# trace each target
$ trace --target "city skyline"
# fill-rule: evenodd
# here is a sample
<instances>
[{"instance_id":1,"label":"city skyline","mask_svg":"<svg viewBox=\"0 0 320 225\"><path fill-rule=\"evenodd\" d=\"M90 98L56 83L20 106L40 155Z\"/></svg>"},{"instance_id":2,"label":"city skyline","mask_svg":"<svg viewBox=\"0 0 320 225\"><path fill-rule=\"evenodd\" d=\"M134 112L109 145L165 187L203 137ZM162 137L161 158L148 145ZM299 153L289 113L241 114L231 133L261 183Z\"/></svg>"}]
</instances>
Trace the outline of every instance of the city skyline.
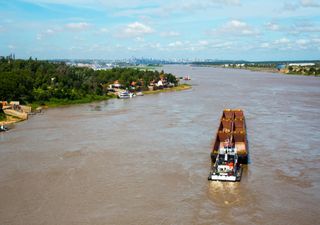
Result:
<instances>
[{"instance_id":1,"label":"city skyline","mask_svg":"<svg viewBox=\"0 0 320 225\"><path fill-rule=\"evenodd\" d=\"M204 0L200 2L192 0L186 0L182 2L153 0L147 3L142 0L125 1L75 0L14 0L0 2L0 41L1 55L15 54L17 58L36 57L40 59L72 58L83 59L120 59L134 57L141 57L165 59L184 58L239 60L318 60L320 53L320 0L274 1L222 0Z\"/></svg>"}]
</instances>

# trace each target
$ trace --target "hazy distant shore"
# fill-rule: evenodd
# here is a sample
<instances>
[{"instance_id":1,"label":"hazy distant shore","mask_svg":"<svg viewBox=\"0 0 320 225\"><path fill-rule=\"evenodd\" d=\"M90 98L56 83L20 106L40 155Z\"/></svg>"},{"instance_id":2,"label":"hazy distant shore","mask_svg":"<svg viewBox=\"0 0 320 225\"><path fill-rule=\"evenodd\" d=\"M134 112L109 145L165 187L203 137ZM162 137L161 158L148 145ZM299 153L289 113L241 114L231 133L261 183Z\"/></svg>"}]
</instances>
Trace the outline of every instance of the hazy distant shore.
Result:
<instances>
[{"instance_id":1,"label":"hazy distant shore","mask_svg":"<svg viewBox=\"0 0 320 225\"><path fill-rule=\"evenodd\" d=\"M201 65L199 66L206 67L212 67L228 69L234 69L245 70L255 72L261 72L274 73L288 75L307 76L316 76L316 77L320 76L320 70L319 66L311 67L306 67L300 66L302 67L296 67L292 69L291 70L287 68L283 69L279 69L271 67L266 67L252 66L248 67L244 66L238 66L232 67L230 66L226 67L222 65ZM312 74L309 72L312 71Z\"/></svg>"}]
</instances>

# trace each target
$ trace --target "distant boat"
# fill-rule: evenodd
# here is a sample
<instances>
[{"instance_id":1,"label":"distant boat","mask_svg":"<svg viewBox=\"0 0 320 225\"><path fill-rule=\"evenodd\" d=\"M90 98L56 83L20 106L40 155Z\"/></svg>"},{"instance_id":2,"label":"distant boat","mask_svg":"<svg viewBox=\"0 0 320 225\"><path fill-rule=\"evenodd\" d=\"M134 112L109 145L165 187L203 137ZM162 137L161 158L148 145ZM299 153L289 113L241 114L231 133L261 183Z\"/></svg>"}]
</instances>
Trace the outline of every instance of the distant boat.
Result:
<instances>
[{"instance_id":1,"label":"distant boat","mask_svg":"<svg viewBox=\"0 0 320 225\"><path fill-rule=\"evenodd\" d=\"M190 76L186 76L182 79L187 80L191 80Z\"/></svg>"},{"instance_id":2,"label":"distant boat","mask_svg":"<svg viewBox=\"0 0 320 225\"><path fill-rule=\"evenodd\" d=\"M3 132L8 130L8 128L3 125L1 125L0 128L0 132Z\"/></svg>"},{"instance_id":3,"label":"distant boat","mask_svg":"<svg viewBox=\"0 0 320 225\"><path fill-rule=\"evenodd\" d=\"M135 94L130 92L126 90L126 91L119 92L118 94L118 98L123 99L131 98L135 96Z\"/></svg>"}]
</instances>

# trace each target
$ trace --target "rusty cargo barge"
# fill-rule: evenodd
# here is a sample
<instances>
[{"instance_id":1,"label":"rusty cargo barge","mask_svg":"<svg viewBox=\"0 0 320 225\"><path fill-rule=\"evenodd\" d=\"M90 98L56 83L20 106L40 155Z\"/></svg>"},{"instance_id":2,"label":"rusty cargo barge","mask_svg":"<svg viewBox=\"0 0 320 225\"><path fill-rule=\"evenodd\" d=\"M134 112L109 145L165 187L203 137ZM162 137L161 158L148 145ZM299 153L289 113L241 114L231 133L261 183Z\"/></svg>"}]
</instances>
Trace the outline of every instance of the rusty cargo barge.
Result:
<instances>
[{"instance_id":1,"label":"rusty cargo barge","mask_svg":"<svg viewBox=\"0 0 320 225\"><path fill-rule=\"evenodd\" d=\"M211 154L211 170L209 175L208 180L227 181L240 181L242 172L242 165L248 163L248 145L246 131L246 126L244 114L242 110L238 109L225 109L222 115L216 137Z\"/></svg>"}]
</instances>

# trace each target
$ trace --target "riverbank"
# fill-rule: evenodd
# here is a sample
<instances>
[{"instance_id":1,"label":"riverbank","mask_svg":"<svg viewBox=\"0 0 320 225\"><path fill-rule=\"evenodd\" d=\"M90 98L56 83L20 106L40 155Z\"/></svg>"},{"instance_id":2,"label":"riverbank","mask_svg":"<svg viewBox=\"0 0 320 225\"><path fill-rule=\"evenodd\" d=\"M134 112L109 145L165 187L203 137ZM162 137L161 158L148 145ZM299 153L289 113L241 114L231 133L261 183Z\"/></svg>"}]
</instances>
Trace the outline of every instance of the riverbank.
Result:
<instances>
[{"instance_id":1,"label":"riverbank","mask_svg":"<svg viewBox=\"0 0 320 225\"><path fill-rule=\"evenodd\" d=\"M51 101L39 102L35 102L28 105L32 107L32 110L34 110L39 107L48 108L60 107L63 106L80 104L91 103L91 102L108 100L109 99L117 97L114 95L107 95L101 96L95 95L93 96L87 96L83 98L74 100L66 99L61 99L53 98L49 100Z\"/></svg>"},{"instance_id":2,"label":"riverbank","mask_svg":"<svg viewBox=\"0 0 320 225\"><path fill-rule=\"evenodd\" d=\"M192 86L188 84L181 84L175 87L163 89L160 89L152 91L144 91L143 93L147 95L151 94L155 94L164 92L168 92L179 91L187 90L192 88Z\"/></svg>"},{"instance_id":3,"label":"riverbank","mask_svg":"<svg viewBox=\"0 0 320 225\"><path fill-rule=\"evenodd\" d=\"M282 72L274 68L270 68L256 67L248 67L246 68L240 68L242 69L255 72L261 72L276 73L282 73Z\"/></svg>"},{"instance_id":4,"label":"riverbank","mask_svg":"<svg viewBox=\"0 0 320 225\"><path fill-rule=\"evenodd\" d=\"M108 95L102 96L88 96L84 98L75 100L63 99L56 99L54 98L49 101L43 102L35 102L28 105L32 107L32 111L34 111L39 107L43 108L41 109L53 108L72 105L83 104L95 102L108 100L114 98L116 98L116 95L112 94ZM156 94L164 92L171 92L187 90L192 88L192 86L188 84L181 84L177 86L170 88L162 89L151 91L145 91L143 92L145 95ZM8 115L7 114L5 119L0 120L0 124L7 125L13 124L16 123L23 121L23 119Z\"/></svg>"},{"instance_id":5,"label":"riverbank","mask_svg":"<svg viewBox=\"0 0 320 225\"><path fill-rule=\"evenodd\" d=\"M319 77L320 75L320 74L309 74L303 70L299 71L290 71L287 69L283 69L279 70L274 68L254 67L248 67L244 68L240 68L243 69L255 72L264 72L275 73L287 75L305 76L312 76Z\"/></svg>"},{"instance_id":6,"label":"riverbank","mask_svg":"<svg viewBox=\"0 0 320 225\"><path fill-rule=\"evenodd\" d=\"M84 98L75 100L63 99L56 99L54 98L49 101L43 102L42 103L36 102L29 104L32 108L33 110L39 107L48 108L52 108L71 105L80 104L90 103L98 101L103 101L108 100L114 98L118 97L117 96L113 94L110 94L102 96L95 95L97 96L88 96ZM180 84L180 85L170 88L162 89L151 91L143 91L144 94L155 94L163 92L181 91L189 89L191 89L192 86L188 84Z\"/></svg>"},{"instance_id":7,"label":"riverbank","mask_svg":"<svg viewBox=\"0 0 320 225\"><path fill-rule=\"evenodd\" d=\"M255 72L261 72L274 73L287 75L308 76L312 76L319 77L320 75L320 70L319 66L312 67L308 66L290 66L287 68L279 69L275 68L275 64L274 66L247 66L234 66L214 65L204 65L202 66L208 67L212 67L230 69L237 69L250 71Z\"/></svg>"},{"instance_id":8,"label":"riverbank","mask_svg":"<svg viewBox=\"0 0 320 225\"><path fill-rule=\"evenodd\" d=\"M7 115L6 114L6 118L2 120L0 120L0 124L3 125L1 124L5 125L9 125L14 124L25 120L19 118Z\"/></svg>"}]
</instances>

